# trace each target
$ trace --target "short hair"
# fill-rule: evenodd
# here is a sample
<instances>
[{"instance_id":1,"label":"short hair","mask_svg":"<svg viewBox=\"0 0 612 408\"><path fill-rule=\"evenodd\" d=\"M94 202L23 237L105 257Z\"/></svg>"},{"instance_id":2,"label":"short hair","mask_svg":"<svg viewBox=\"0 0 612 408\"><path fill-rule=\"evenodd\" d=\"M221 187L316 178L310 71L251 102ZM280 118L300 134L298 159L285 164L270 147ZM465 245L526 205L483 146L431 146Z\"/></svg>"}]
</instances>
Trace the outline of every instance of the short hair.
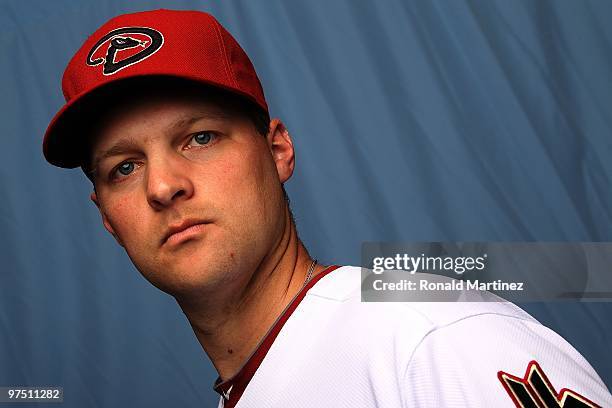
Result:
<instances>
[{"instance_id":1,"label":"short hair","mask_svg":"<svg viewBox=\"0 0 612 408\"><path fill-rule=\"evenodd\" d=\"M268 112L246 97L221 88L176 77L162 76L146 76L126 79L95 91L83 101L79 109L77 129L83 132L83 141L80 148L83 159L80 167L92 184L95 191L95 171L92 167L92 144L95 138L95 129L104 121L106 116L114 107L109 105L109 101L119 100L122 105L147 97L155 97L169 95L185 95L201 97L205 100L220 105L223 109L245 118L251 122L258 133L265 137L268 133L270 118Z\"/></svg>"}]
</instances>

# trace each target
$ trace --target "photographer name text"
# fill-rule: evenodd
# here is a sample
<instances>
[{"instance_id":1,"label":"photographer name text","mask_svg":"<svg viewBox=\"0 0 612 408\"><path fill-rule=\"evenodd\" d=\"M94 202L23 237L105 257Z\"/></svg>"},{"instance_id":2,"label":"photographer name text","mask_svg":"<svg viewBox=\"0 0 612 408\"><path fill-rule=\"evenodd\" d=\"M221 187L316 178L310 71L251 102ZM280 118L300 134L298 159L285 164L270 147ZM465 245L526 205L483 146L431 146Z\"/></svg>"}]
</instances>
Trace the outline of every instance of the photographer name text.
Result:
<instances>
[{"instance_id":1,"label":"photographer name text","mask_svg":"<svg viewBox=\"0 0 612 408\"><path fill-rule=\"evenodd\" d=\"M373 289L377 291L458 291L469 290L492 291L523 291L523 282L506 282L501 280L497 280L489 282L484 282L477 280L453 280L445 282L432 282L426 279L419 279L418 281L403 279L396 282L386 282L379 279L373 281Z\"/></svg>"}]
</instances>

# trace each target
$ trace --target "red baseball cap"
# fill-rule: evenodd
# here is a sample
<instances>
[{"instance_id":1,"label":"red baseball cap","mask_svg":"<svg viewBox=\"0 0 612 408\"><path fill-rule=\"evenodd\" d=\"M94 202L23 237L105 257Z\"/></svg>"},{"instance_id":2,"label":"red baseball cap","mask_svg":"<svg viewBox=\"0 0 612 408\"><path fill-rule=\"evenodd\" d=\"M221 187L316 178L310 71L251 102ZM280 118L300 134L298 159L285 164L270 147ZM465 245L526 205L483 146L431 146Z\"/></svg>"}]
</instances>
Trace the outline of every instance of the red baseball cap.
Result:
<instances>
[{"instance_id":1,"label":"red baseball cap","mask_svg":"<svg viewBox=\"0 0 612 408\"><path fill-rule=\"evenodd\" d=\"M95 98L95 92L112 84L130 78L149 76L165 76L181 78L219 87L243 96L269 112L261 85L250 59L230 33L211 15L203 12L160 9L117 16L103 25L87 39L68 64L62 79L62 88L66 103L54 117L48 127L43 140L43 153L48 162L59 167L74 168L82 164L83 154L82 145L87 135L79 131L77 124L80 120L78 107L84 104L84 100Z\"/></svg>"}]
</instances>

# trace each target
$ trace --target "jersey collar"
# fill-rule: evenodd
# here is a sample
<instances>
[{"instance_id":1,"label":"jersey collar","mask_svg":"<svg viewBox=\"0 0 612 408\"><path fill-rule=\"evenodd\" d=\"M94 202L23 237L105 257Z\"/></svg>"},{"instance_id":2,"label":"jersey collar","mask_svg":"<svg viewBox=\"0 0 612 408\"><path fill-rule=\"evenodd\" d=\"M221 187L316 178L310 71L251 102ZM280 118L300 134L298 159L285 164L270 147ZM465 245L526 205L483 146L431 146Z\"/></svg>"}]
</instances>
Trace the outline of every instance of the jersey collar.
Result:
<instances>
[{"instance_id":1,"label":"jersey collar","mask_svg":"<svg viewBox=\"0 0 612 408\"><path fill-rule=\"evenodd\" d=\"M228 380L222 381L219 376L214 384L213 389L220 394L224 401L224 408L233 408L239 400L251 379L254 375L280 331L305 296L309 289L313 287L317 282L329 273L341 266L338 265L331 265L312 278L295 296L277 319L238 373Z\"/></svg>"}]
</instances>

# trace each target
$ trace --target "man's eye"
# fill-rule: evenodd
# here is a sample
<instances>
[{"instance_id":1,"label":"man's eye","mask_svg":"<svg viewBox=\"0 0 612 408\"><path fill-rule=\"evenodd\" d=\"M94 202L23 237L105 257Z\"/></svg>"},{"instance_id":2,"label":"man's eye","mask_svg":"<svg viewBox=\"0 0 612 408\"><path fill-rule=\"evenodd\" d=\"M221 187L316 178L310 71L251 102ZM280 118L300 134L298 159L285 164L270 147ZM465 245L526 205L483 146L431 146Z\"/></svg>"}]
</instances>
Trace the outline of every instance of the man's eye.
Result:
<instances>
[{"instance_id":1,"label":"man's eye","mask_svg":"<svg viewBox=\"0 0 612 408\"><path fill-rule=\"evenodd\" d=\"M215 134L211 132L207 131L201 131L203 132L199 132L192 135L189 144L189 146L202 146L210 144L214 139L215 138Z\"/></svg>"},{"instance_id":2,"label":"man's eye","mask_svg":"<svg viewBox=\"0 0 612 408\"><path fill-rule=\"evenodd\" d=\"M124 162L117 167L113 173L113 176L116 176L118 172L119 173L126 176L130 174L134 170L135 166L133 162Z\"/></svg>"}]
</instances>

